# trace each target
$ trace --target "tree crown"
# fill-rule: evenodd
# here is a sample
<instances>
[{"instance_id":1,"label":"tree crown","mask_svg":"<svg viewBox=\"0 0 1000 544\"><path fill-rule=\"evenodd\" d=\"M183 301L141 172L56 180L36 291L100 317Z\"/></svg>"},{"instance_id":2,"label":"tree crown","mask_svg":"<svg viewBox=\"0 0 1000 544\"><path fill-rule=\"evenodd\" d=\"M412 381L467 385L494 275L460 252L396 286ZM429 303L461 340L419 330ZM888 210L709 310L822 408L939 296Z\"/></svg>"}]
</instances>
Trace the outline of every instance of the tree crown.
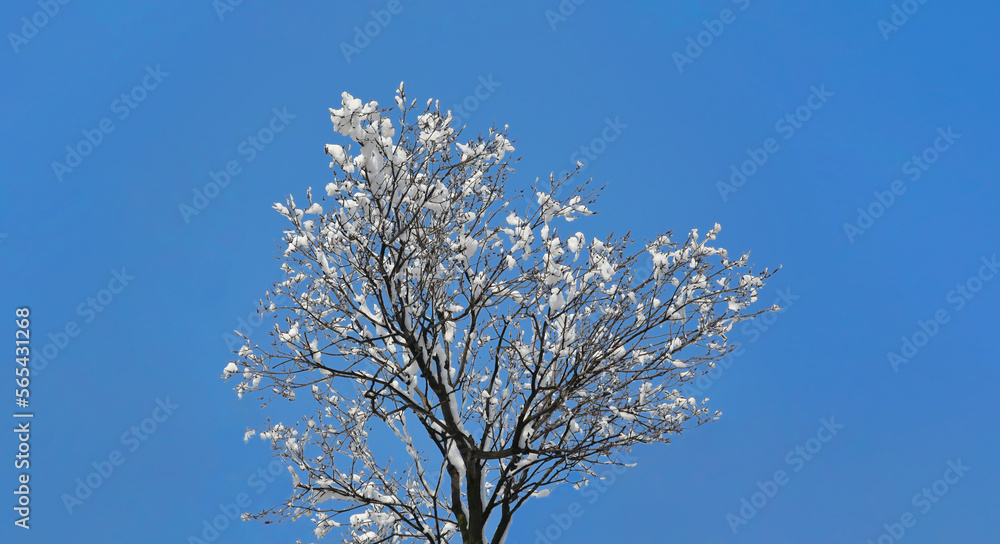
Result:
<instances>
[{"instance_id":1,"label":"tree crown","mask_svg":"<svg viewBox=\"0 0 1000 544\"><path fill-rule=\"evenodd\" d=\"M599 464L617 464L615 454L641 443L668 442L673 434L719 417L701 401L683 394L683 387L733 349L726 336L736 323L761 313L747 310L771 272L751 273L746 253L733 260L724 249L708 245L720 231L718 223L701 239L696 229L679 238L668 232L632 251L629 235L599 239L570 228L572 221L591 212L598 191L568 183L578 170L507 199L504 186L517 161L506 125L464 142L450 115L429 99L420 114L400 83L392 108L363 102L345 92L339 109L330 109L334 129L360 146L325 145L335 177L318 200L309 189L302 207L291 197L273 207L291 223L280 258L286 276L262 299L260 312L275 319L269 348L247 341L223 376L242 376L237 393L259 391L263 398L282 397L317 404L297 425L269 424L259 434L289 466L294 488L288 502L249 517L312 518L318 540L338 526L347 542L446 542L458 534L464 542L503 542L514 513L530 498L544 496L558 484L585 485ZM400 447L372 447L392 436Z\"/></svg>"}]
</instances>

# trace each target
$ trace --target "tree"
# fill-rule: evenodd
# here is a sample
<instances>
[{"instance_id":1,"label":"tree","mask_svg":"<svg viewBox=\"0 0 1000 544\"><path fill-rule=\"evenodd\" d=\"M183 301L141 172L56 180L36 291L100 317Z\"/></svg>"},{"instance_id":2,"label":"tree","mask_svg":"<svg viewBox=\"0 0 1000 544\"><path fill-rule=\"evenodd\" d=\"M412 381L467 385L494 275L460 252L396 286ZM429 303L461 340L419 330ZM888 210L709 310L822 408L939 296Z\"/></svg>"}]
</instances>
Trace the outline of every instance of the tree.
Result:
<instances>
[{"instance_id":1,"label":"tree","mask_svg":"<svg viewBox=\"0 0 1000 544\"><path fill-rule=\"evenodd\" d=\"M311 515L317 540L337 526L346 542L448 542L459 534L464 544L503 543L515 514L529 498L546 496L558 484L586 485L598 466L620 464L615 455L638 444L670 441L671 436L720 416L681 389L733 349L726 336L736 323L762 313L747 311L770 272L751 273L747 253L731 260L725 250L707 245L721 230L717 223L701 241L696 229L677 240L668 232L630 252L631 237L589 238L565 225L589 213L598 191L567 184L577 170L506 200L504 183L514 170L507 125L463 143L448 113L430 100L411 125L417 100L408 103L401 83L390 109L343 94L341 109L330 109L335 130L360 145L357 155L335 143L324 147L339 174L317 201L310 190L303 208L291 197L273 207L291 222L279 260L286 275L261 301L260 313L275 320L268 349L247 340L223 376L242 375L237 394L259 391L262 399L284 398L315 406L297 424L269 423L259 434L289 466L294 490L286 502L245 518L288 520Z\"/></svg>"}]
</instances>

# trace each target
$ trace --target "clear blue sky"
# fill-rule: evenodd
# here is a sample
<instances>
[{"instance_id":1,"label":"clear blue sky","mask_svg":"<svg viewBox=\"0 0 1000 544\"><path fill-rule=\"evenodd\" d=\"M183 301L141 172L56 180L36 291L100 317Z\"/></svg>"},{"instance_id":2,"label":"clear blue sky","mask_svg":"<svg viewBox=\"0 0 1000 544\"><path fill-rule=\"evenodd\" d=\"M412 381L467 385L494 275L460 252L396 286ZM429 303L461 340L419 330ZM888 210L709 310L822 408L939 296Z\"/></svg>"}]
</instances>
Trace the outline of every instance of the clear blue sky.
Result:
<instances>
[{"instance_id":1,"label":"clear blue sky","mask_svg":"<svg viewBox=\"0 0 1000 544\"><path fill-rule=\"evenodd\" d=\"M1000 440L996 436L999 275L984 264L1000 253L996 151L1000 147L997 2L896 2L875 2L573 2L541 1L446 3L402 1L384 24L370 12L388 9L389 1L244 3L219 15L211 0L152 3L68 2L49 18L35 0L1 6L4 144L0 149L0 260L9 354L14 349L14 308L30 306L33 349L56 356L30 382L30 532L14 526L16 432L1 439L2 542L185 542L244 493L254 511L288 497L288 473L268 484L270 452L258 439L245 446L242 431L265 418L254 399L239 400L219 376L230 355L223 334L237 328L278 275L274 241L286 225L270 204L330 181L325 143L338 143L326 108L339 105L341 91L388 104L402 79L410 96L470 105L465 118L472 129L507 123L523 158L512 187L567 168L579 157L588 162L585 174L608 186L587 234L631 231L637 237L723 224L718 243L732 251L752 250L755 264L783 267L764 290L764 304L788 294L777 320L736 329L746 351L700 384L724 417L663 446L635 449L638 464L594 496L563 489L531 504L516 521L509 543L555 542L840 543L921 543L994 541L1000 510ZM294 525L232 524L214 542L290 542L311 537L309 521ZM232 160L230 183L195 215L180 212ZM13 428L15 361L7 359L3 373L7 425ZM91 475L100 485L69 514L62 500ZM376 37L344 55L365 25ZM732 184L733 167L754 173Z\"/></svg>"}]
</instances>

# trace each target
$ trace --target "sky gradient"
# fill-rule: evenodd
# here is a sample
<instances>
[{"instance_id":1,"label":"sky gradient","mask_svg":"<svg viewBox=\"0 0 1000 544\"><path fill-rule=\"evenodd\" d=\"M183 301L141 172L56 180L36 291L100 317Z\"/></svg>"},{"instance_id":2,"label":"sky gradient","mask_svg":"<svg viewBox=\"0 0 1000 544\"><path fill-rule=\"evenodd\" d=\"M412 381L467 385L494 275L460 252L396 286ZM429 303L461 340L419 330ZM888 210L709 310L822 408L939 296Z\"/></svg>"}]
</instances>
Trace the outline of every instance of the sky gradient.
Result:
<instances>
[{"instance_id":1,"label":"sky gradient","mask_svg":"<svg viewBox=\"0 0 1000 544\"><path fill-rule=\"evenodd\" d=\"M732 337L744 349L694 386L724 416L665 445L634 449L637 465L584 493L565 488L530 503L515 521L507 542L888 543L988 542L995 540L1000 506L1000 442L994 430L997 408L997 306L1000 301L1000 198L995 167L1000 122L999 4L982 1L783 3L754 0L670 2L528 1L455 3L372 0L348 3L70 2L17 0L0 7L8 48L0 54L5 142L0 151L1 310L14 322L16 308L29 307L33 356L29 409L17 409L11 381L4 388L12 429L15 411L31 412L30 470L14 469L18 433L0 439L5 511L0 542L81 542L291 542L310 539L312 525L229 522L213 538L205 526L232 508L257 511L288 497L291 479L259 439L243 444L244 430L295 412L293 405L240 400L220 375L231 354L226 335L243 327L259 342L267 335L254 319L256 303L281 274L274 256L286 222L270 205L331 181L323 144L344 142L331 128L328 107L339 107L341 92L388 105L400 80L411 97L436 99L462 117L472 133L507 123L521 159L512 190L585 161L584 175L608 187L581 228L590 236L630 231L636 239L722 224L717 243L735 253L751 250L754 265L782 268L762 291L761 304L779 303L785 311L738 327ZM14 526L17 478L30 474L31 530ZM7 360L4 380L14 380L16 361Z\"/></svg>"}]
</instances>

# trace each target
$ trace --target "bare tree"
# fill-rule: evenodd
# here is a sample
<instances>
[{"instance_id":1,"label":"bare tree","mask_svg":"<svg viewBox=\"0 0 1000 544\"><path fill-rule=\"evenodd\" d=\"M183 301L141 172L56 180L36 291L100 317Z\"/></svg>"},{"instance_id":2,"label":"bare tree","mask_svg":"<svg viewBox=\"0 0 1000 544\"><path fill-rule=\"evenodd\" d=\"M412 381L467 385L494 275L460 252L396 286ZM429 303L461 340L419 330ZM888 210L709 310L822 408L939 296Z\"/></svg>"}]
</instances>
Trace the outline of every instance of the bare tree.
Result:
<instances>
[{"instance_id":1,"label":"bare tree","mask_svg":"<svg viewBox=\"0 0 1000 544\"><path fill-rule=\"evenodd\" d=\"M459 535L463 544L503 543L514 515L530 498L545 496L558 484L586 485L598 466L619 464L615 455L639 443L669 442L672 435L719 417L700 401L684 396L682 388L734 348L726 339L735 324L759 314L746 310L771 272L750 273L747 253L733 260L724 249L708 246L721 229L717 223L701 241L696 230L676 239L668 232L630 252L630 237L589 238L568 228L568 222L589 213L597 191L567 183L577 172L533 186L508 201L504 186L515 162L506 126L462 143L448 113L429 101L421 114L407 100L401 83L391 109L344 94L341 109L330 109L335 130L360 145L357 155L337 144L324 147L339 172L318 201L310 190L302 207L291 198L273 207L291 222L280 259L286 276L262 299L260 313L275 319L271 345L264 348L248 340L224 371L225 378L242 375L237 394L260 390L261 399L299 399L292 407L308 411L299 424L269 423L259 434L289 466L294 488L288 501L244 519L285 520L311 516L318 541L336 526L345 542L449 542Z\"/></svg>"}]
</instances>

